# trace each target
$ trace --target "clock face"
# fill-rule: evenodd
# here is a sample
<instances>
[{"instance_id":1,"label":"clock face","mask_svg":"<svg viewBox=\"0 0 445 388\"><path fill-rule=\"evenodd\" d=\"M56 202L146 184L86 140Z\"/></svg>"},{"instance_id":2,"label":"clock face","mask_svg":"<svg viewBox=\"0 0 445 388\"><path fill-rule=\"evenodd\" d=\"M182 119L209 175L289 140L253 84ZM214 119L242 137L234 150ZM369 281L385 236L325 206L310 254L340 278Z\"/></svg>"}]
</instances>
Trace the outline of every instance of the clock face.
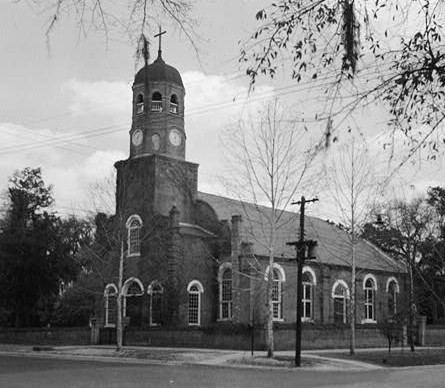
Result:
<instances>
[{"instance_id":1,"label":"clock face","mask_svg":"<svg viewBox=\"0 0 445 388\"><path fill-rule=\"evenodd\" d=\"M154 151L158 151L160 148L160 135L156 133L152 135L152 146Z\"/></svg>"},{"instance_id":2,"label":"clock face","mask_svg":"<svg viewBox=\"0 0 445 388\"><path fill-rule=\"evenodd\" d=\"M142 143L143 138L143 134L141 130L139 129L138 129L133 133L132 137L132 141L133 145L138 146Z\"/></svg>"},{"instance_id":3,"label":"clock face","mask_svg":"<svg viewBox=\"0 0 445 388\"><path fill-rule=\"evenodd\" d=\"M177 146L179 146L182 142L182 134L176 129L172 129L169 134L169 139L172 145Z\"/></svg>"}]
</instances>

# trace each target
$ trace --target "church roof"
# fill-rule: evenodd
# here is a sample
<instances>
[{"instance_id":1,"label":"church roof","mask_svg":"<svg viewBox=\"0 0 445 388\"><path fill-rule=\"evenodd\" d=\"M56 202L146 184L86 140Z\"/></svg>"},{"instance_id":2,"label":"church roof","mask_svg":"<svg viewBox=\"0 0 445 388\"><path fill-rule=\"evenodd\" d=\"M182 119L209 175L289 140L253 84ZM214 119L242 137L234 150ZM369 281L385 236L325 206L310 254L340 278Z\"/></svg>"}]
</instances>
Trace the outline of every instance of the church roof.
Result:
<instances>
[{"instance_id":1,"label":"church roof","mask_svg":"<svg viewBox=\"0 0 445 388\"><path fill-rule=\"evenodd\" d=\"M145 82L145 78L147 75L147 82L168 82L177 84L183 87L182 79L178 70L171 66L165 63L160 54L154 62L150 64L145 66L139 70L135 76L134 84L139 84Z\"/></svg>"},{"instance_id":2,"label":"church roof","mask_svg":"<svg viewBox=\"0 0 445 388\"><path fill-rule=\"evenodd\" d=\"M220 220L226 219L230 220L233 215L241 215L243 222L243 233L242 240L252 243L253 254L260 256L268 256L268 248L267 244L270 228L268 228L267 217L271 208L207 193L199 192L198 197L209 204L215 211ZM350 234L333 223L309 216L305 216L305 238L317 241L318 245L315 249L317 262L334 265L351 266L351 257ZM405 272L404 266L396 261L369 242L360 238L356 246L356 268L394 272ZM298 240L299 226L299 213L283 211L278 226L275 248L275 258L295 258L296 252L294 247L285 244Z\"/></svg>"}]
</instances>

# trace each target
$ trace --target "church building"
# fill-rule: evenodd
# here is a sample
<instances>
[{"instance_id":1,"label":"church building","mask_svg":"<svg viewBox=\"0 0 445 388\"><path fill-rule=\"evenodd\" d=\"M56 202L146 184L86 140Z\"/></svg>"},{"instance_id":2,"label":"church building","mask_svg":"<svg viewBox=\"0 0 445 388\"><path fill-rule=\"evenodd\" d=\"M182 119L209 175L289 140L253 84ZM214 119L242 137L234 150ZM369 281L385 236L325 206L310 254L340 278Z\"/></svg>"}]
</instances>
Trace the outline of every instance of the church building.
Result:
<instances>
[{"instance_id":1,"label":"church building","mask_svg":"<svg viewBox=\"0 0 445 388\"><path fill-rule=\"evenodd\" d=\"M224 197L198 191L198 164L185 160L187 138L184 123L186 91L180 73L165 62L160 49L157 58L150 64L146 64L135 75L133 86L132 123L129 135L129 158L115 163L117 174L115 225L125 237L122 284L124 321L126 325L126 343L201 346L206 341L209 346L242 347L247 343L249 330L255 330L257 346L261 346L266 320L265 297L268 269L268 250L261 242L265 228L264 217L270 209ZM349 234L335 225L314 217L305 217L306 237L317 242L303 269L303 342L306 328L312 325L331 327L347 327L351 286L351 252ZM401 310L407 289L405 271L401 265L368 242L361 239L356 246L357 281L356 286L357 324L369 327L377 324ZM278 232L273 269L273 317L277 331L294 328L297 272L295 247L286 244L297 239L299 214L284 211L282 226ZM106 284L100 316L104 332L114 330L116 322L116 299L118 291L119 267L116 263ZM223 339L234 335L247 337L247 342L231 343Z\"/></svg>"}]
</instances>

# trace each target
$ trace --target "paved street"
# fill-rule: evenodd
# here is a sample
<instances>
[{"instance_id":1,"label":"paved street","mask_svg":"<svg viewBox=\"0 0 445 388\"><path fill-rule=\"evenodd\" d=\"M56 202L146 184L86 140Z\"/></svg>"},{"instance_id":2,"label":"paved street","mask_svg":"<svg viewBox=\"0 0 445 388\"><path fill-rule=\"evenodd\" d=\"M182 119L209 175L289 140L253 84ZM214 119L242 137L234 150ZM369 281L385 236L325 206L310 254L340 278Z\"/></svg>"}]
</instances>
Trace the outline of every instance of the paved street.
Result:
<instances>
[{"instance_id":1,"label":"paved street","mask_svg":"<svg viewBox=\"0 0 445 388\"><path fill-rule=\"evenodd\" d=\"M0 387L149 387L194 387L247 387L258 388L275 387L279 388L294 387L435 387L444 387L445 366L426 367L394 370L384 369L369 371L356 371L352 372L273 369L215 367L194 365L157 365L91 361L67 360L21 356L10 356L0 355Z\"/></svg>"}]
</instances>

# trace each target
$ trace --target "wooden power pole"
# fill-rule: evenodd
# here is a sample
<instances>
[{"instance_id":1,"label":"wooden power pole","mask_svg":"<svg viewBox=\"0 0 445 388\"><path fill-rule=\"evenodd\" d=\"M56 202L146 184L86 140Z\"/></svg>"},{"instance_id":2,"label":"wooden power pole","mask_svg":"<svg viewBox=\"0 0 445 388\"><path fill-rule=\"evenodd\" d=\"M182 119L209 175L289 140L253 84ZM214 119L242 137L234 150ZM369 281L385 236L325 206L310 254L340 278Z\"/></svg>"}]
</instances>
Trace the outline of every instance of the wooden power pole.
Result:
<instances>
[{"instance_id":1,"label":"wooden power pole","mask_svg":"<svg viewBox=\"0 0 445 388\"><path fill-rule=\"evenodd\" d=\"M295 245L297 252L297 283L296 318L295 347L295 366L301 366L301 336L302 328L301 324L302 310L302 302L303 290L302 275L306 252L306 247L315 246L316 242L312 240L305 241L304 236L304 224L305 204L309 202L314 202L318 201L318 198L307 200L302 196L300 201L292 202L292 204L300 204L300 232L299 241L287 243L289 245Z\"/></svg>"}]
</instances>

